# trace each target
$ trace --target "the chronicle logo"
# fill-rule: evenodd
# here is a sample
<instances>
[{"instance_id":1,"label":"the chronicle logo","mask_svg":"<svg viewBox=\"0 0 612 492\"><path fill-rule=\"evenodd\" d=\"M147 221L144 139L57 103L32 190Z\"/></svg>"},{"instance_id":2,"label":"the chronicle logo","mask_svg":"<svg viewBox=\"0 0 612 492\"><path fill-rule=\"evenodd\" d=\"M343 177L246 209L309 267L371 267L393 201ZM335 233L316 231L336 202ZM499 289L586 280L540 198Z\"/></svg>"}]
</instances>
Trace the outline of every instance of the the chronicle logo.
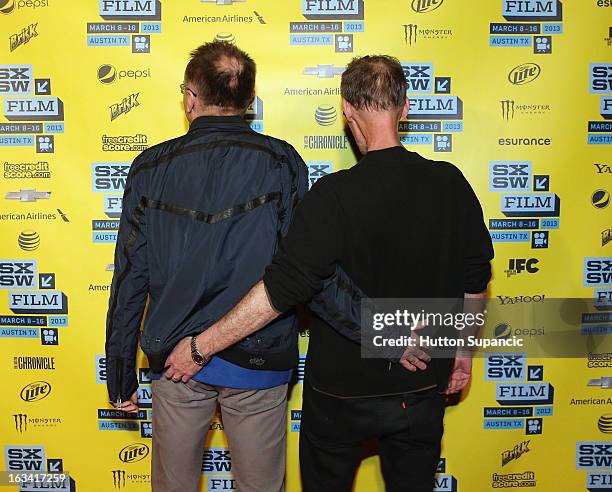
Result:
<instances>
[{"instance_id":1,"label":"the chronicle logo","mask_svg":"<svg viewBox=\"0 0 612 492\"><path fill-rule=\"evenodd\" d=\"M30 8L34 9L41 8L49 6L49 0L0 0L0 13L5 14L9 14L16 10L14 9Z\"/></svg>"},{"instance_id":2,"label":"the chronicle logo","mask_svg":"<svg viewBox=\"0 0 612 492\"><path fill-rule=\"evenodd\" d=\"M150 68L140 69L117 70L112 64L104 64L99 67L97 71L97 77L99 82L105 85L111 84L117 80L125 79L126 78L134 80L151 77L151 72Z\"/></svg>"},{"instance_id":3,"label":"the chronicle logo","mask_svg":"<svg viewBox=\"0 0 612 492\"><path fill-rule=\"evenodd\" d=\"M137 443L126 446L120 450L118 456L121 461L125 463L132 463L140 461L144 459L148 456L149 452L149 447L145 444Z\"/></svg>"},{"instance_id":4,"label":"the chronicle logo","mask_svg":"<svg viewBox=\"0 0 612 492\"><path fill-rule=\"evenodd\" d=\"M509 82L515 85L523 85L532 82L538 78L541 72L541 68L538 64L532 63L525 63L515 67L509 72L508 77Z\"/></svg>"},{"instance_id":5,"label":"the chronicle logo","mask_svg":"<svg viewBox=\"0 0 612 492\"><path fill-rule=\"evenodd\" d=\"M129 112L134 108L140 105L138 99L139 93L134 93L124 98L123 98L121 102L111 105L110 108L111 117L110 120L112 121L123 114L127 114Z\"/></svg>"},{"instance_id":6,"label":"the chronicle logo","mask_svg":"<svg viewBox=\"0 0 612 492\"><path fill-rule=\"evenodd\" d=\"M18 47L26 44L33 38L38 36L37 27L39 23L33 23L28 26L22 28L20 32L14 34L9 37L9 46L11 52L18 48Z\"/></svg>"},{"instance_id":7,"label":"the chronicle logo","mask_svg":"<svg viewBox=\"0 0 612 492\"><path fill-rule=\"evenodd\" d=\"M512 449L502 452L502 466L506 465L510 462L517 459L524 454L530 451L529 445L531 440L526 440L521 443L516 445Z\"/></svg>"},{"instance_id":8,"label":"the chronicle logo","mask_svg":"<svg viewBox=\"0 0 612 492\"><path fill-rule=\"evenodd\" d=\"M427 13L435 10L442 6L445 0L411 0L411 6L412 10L417 13Z\"/></svg>"},{"instance_id":9,"label":"the chronicle logo","mask_svg":"<svg viewBox=\"0 0 612 492\"><path fill-rule=\"evenodd\" d=\"M44 381L36 381L27 385L21 390L20 395L21 399L26 402L33 402L41 400L45 398L50 395L51 389L51 385Z\"/></svg>"},{"instance_id":10,"label":"the chronicle logo","mask_svg":"<svg viewBox=\"0 0 612 492\"><path fill-rule=\"evenodd\" d=\"M334 106L329 104L325 104L323 105L319 105L315 111L314 116L317 123L321 126L330 126L334 124L337 120L337 112Z\"/></svg>"}]
</instances>

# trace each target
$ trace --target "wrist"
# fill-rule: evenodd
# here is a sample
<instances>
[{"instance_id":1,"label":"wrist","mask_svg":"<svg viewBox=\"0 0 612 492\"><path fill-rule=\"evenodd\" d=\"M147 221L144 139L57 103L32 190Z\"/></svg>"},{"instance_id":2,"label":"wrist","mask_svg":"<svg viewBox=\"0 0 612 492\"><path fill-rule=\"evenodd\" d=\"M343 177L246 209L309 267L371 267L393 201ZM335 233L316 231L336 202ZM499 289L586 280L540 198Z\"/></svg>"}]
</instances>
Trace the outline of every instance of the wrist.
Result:
<instances>
[{"instance_id":1,"label":"wrist","mask_svg":"<svg viewBox=\"0 0 612 492\"><path fill-rule=\"evenodd\" d=\"M213 349L212 344L208 339L205 332L204 332L195 337L195 343L198 350L205 358L209 360L215 353Z\"/></svg>"}]
</instances>

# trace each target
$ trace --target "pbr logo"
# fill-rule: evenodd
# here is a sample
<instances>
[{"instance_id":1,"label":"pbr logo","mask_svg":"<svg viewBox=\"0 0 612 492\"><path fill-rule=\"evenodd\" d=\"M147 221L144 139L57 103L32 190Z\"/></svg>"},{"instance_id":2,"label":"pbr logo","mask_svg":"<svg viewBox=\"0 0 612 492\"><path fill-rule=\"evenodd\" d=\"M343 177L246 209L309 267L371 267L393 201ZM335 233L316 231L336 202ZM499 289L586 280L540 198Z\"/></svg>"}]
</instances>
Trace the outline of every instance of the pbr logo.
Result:
<instances>
[{"instance_id":1,"label":"pbr logo","mask_svg":"<svg viewBox=\"0 0 612 492\"><path fill-rule=\"evenodd\" d=\"M612 257L585 257L584 262L584 287L608 287L612 286Z\"/></svg>"},{"instance_id":2,"label":"pbr logo","mask_svg":"<svg viewBox=\"0 0 612 492\"><path fill-rule=\"evenodd\" d=\"M10 51L12 52L20 46L27 44L31 39L38 36L37 27L39 23L33 23L28 26L21 29L21 31L17 33L10 36L9 39Z\"/></svg>"},{"instance_id":3,"label":"pbr logo","mask_svg":"<svg viewBox=\"0 0 612 492\"><path fill-rule=\"evenodd\" d=\"M134 93L124 98L123 98L121 102L114 104L110 105L110 121L114 120L123 114L127 114L134 108L140 106L138 99L139 93Z\"/></svg>"},{"instance_id":4,"label":"pbr logo","mask_svg":"<svg viewBox=\"0 0 612 492\"><path fill-rule=\"evenodd\" d=\"M612 468L612 442L576 442L576 469L582 469L609 470Z\"/></svg>"},{"instance_id":5,"label":"pbr logo","mask_svg":"<svg viewBox=\"0 0 612 492\"><path fill-rule=\"evenodd\" d=\"M435 10L441 7L445 0L411 0L411 9L416 13L427 13Z\"/></svg>"},{"instance_id":6,"label":"pbr logo","mask_svg":"<svg viewBox=\"0 0 612 492\"><path fill-rule=\"evenodd\" d=\"M18 288L22 289L31 288L37 288L38 273L36 260L0 260L0 289L7 289Z\"/></svg>"},{"instance_id":7,"label":"pbr logo","mask_svg":"<svg viewBox=\"0 0 612 492\"><path fill-rule=\"evenodd\" d=\"M21 390L20 395L21 399L26 402L35 402L43 399L47 397L51 392L51 385L44 381L37 381L27 385Z\"/></svg>"},{"instance_id":8,"label":"pbr logo","mask_svg":"<svg viewBox=\"0 0 612 492\"><path fill-rule=\"evenodd\" d=\"M124 192L131 163L127 162L94 162L92 165L92 191L97 192Z\"/></svg>"},{"instance_id":9,"label":"pbr logo","mask_svg":"<svg viewBox=\"0 0 612 492\"><path fill-rule=\"evenodd\" d=\"M149 454L150 449L146 444L138 443L128 445L120 450L118 456L120 460L125 463L134 463L142 460L146 458Z\"/></svg>"},{"instance_id":10,"label":"pbr logo","mask_svg":"<svg viewBox=\"0 0 612 492\"><path fill-rule=\"evenodd\" d=\"M46 461L45 460L45 448L41 446L5 446L5 461L8 471L41 472L45 470Z\"/></svg>"},{"instance_id":11,"label":"pbr logo","mask_svg":"<svg viewBox=\"0 0 612 492\"><path fill-rule=\"evenodd\" d=\"M525 63L515 67L509 72L508 77L509 82L514 85L523 85L534 81L538 78L541 73L541 68L538 64L532 63Z\"/></svg>"}]
</instances>

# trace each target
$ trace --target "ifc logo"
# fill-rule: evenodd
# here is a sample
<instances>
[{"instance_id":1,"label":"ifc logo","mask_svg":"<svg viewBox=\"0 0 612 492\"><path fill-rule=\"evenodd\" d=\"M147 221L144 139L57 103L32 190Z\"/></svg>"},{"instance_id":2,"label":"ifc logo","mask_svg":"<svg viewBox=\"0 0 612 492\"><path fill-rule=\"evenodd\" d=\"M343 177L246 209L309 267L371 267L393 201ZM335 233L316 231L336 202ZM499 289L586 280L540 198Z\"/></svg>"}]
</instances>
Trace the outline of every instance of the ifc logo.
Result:
<instances>
[{"instance_id":1,"label":"ifc logo","mask_svg":"<svg viewBox=\"0 0 612 492\"><path fill-rule=\"evenodd\" d=\"M235 44L236 39L235 37L232 33L228 32L220 32L215 35L214 40L215 41L222 42L226 42L231 44Z\"/></svg>"},{"instance_id":2,"label":"ifc logo","mask_svg":"<svg viewBox=\"0 0 612 492\"><path fill-rule=\"evenodd\" d=\"M328 126L332 125L336 122L337 118L337 112L334 106L328 104L324 105L319 105L316 110L314 115L317 123L322 126Z\"/></svg>"},{"instance_id":3,"label":"ifc logo","mask_svg":"<svg viewBox=\"0 0 612 492\"><path fill-rule=\"evenodd\" d=\"M100 66L98 70L97 75L99 82L106 85L114 82L117 76L117 72L115 67L109 64L105 64Z\"/></svg>"},{"instance_id":4,"label":"ifc logo","mask_svg":"<svg viewBox=\"0 0 612 492\"><path fill-rule=\"evenodd\" d=\"M37 381L31 383L27 385L21 390L20 395L21 399L26 402L33 402L38 401L43 399L49 395L51 391L51 385L44 381Z\"/></svg>"},{"instance_id":5,"label":"ifc logo","mask_svg":"<svg viewBox=\"0 0 612 492\"><path fill-rule=\"evenodd\" d=\"M606 433L608 434L612 433L612 414L603 414L598 420L598 428L602 433Z\"/></svg>"},{"instance_id":6,"label":"ifc logo","mask_svg":"<svg viewBox=\"0 0 612 492\"><path fill-rule=\"evenodd\" d=\"M18 237L18 244L21 249L25 251L34 251L39 247L40 243L40 238L37 232L32 230L25 230L20 233Z\"/></svg>"},{"instance_id":7,"label":"ifc logo","mask_svg":"<svg viewBox=\"0 0 612 492\"><path fill-rule=\"evenodd\" d=\"M592 204L595 208L600 209L606 208L609 204L610 200L610 194L605 190L601 189L597 190L592 194L591 201Z\"/></svg>"},{"instance_id":8,"label":"ifc logo","mask_svg":"<svg viewBox=\"0 0 612 492\"><path fill-rule=\"evenodd\" d=\"M435 10L439 8L443 4L444 0L412 0L411 7L414 12L419 13L427 13Z\"/></svg>"},{"instance_id":9,"label":"ifc logo","mask_svg":"<svg viewBox=\"0 0 612 492\"><path fill-rule=\"evenodd\" d=\"M10 14L15 8L15 1L13 0L0 0L0 13L5 14Z\"/></svg>"}]
</instances>

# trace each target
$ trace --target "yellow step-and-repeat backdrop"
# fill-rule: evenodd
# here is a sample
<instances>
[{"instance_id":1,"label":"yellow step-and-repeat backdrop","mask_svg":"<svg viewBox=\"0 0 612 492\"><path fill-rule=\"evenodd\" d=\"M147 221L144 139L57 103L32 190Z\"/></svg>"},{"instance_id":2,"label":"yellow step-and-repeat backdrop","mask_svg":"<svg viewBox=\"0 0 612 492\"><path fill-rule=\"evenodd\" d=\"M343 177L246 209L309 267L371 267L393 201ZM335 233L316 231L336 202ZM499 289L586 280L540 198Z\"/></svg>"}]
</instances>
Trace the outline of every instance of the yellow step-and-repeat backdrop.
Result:
<instances>
[{"instance_id":1,"label":"yellow step-and-repeat backdrop","mask_svg":"<svg viewBox=\"0 0 612 492\"><path fill-rule=\"evenodd\" d=\"M478 192L496 248L491 296L506 304L539 303L548 298L574 297L596 299L601 316L585 317L582 332L593 340L593 349L582 358L560 359L491 355L475 360L473 383L460 403L449 407L436 490L475 492L508 487L555 492L612 490L612 355L600 342L610 331L612 280L610 189L612 185L612 0L0 0L0 223L0 348L2 469L13 472L63 472L70 478L55 484L24 483L5 490L145 491L150 489L151 395L145 369L140 371L142 410L135 419L108 409L105 384L104 325L122 192L131 161L142 149L186 131L179 88L190 49L216 38L236 43L251 54L258 64L257 97L247 116L255 129L290 141L308 163L311 181L356 162L344 131L339 94L340 73L354 55L388 53L401 59L409 85L411 118L400 125L401 143L425 156L458 164ZM203 458L202 491L235 490L222 422L215 418ZM297 448L300 421L302 364L290 398L287 490L300 490ZM368 457L359 469L355 491L384 491L376 457ZM526 332L500 321L491 335L539 337L544 327ZM308 336L299 339L303 362Z\"/></svg>"}]
</instances>

